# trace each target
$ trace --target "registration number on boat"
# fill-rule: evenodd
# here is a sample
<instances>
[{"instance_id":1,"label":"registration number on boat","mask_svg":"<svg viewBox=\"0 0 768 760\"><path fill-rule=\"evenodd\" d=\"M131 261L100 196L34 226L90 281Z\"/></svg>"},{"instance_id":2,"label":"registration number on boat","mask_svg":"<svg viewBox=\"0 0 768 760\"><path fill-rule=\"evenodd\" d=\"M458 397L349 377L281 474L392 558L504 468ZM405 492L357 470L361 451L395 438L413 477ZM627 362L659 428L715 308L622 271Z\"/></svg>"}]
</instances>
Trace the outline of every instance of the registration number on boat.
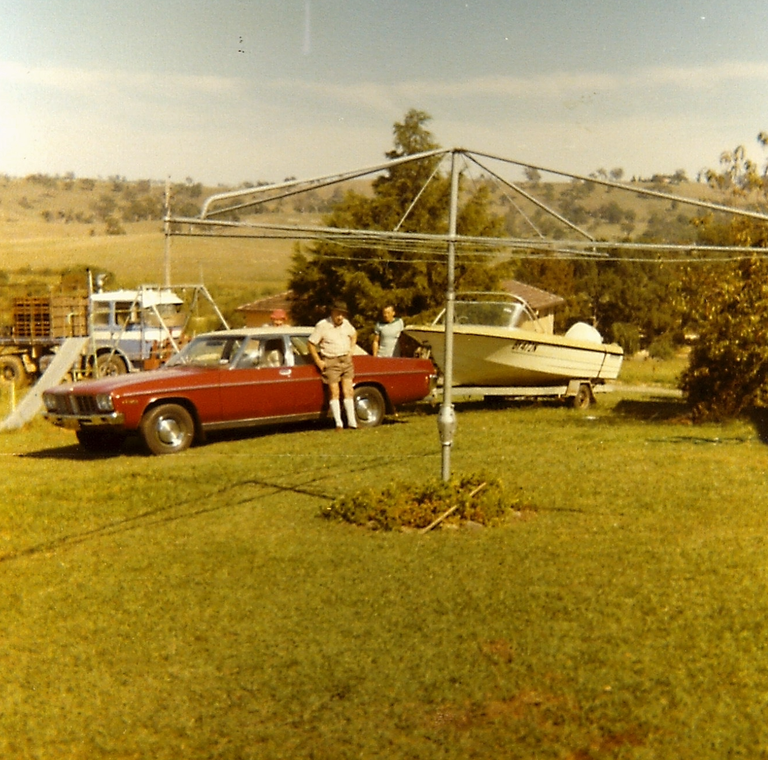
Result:
<instances>
[{"instance_id":1,"label":"registration number on boat","mask_svg":"<svg viewBox=\"0 0 768 760\"><path fill-rule=\"evenodd\" d=\"M531 353L536 351L538 347L538 344L534 342L522 341L516 341L513 347L514 351L527 352Z\"/></svg>"}]
</instances>

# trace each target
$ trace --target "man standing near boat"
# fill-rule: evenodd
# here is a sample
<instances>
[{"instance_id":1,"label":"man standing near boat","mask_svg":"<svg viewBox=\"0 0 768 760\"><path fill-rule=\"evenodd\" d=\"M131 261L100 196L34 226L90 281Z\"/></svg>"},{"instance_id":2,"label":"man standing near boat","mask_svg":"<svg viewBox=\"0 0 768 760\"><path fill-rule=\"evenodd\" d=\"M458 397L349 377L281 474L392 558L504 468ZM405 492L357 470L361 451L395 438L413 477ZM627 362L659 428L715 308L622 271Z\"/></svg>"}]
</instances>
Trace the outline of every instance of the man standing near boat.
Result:
<instances>
[{"instance_id":1,"label":"man standing near boat","mask_svg":"<svg viewBox=\"0 0 768 760\"><path fill-rule=\"evenodd\" d=\"M382 322L377 323L374 329L374 333L372 347L373 356L388 357L400 356L400 351L399 338L404 328L404 324L401 318L395 316L395 310L392 305L388 304L382 308Z\"/></svg>"},{"instance_id":2,"label":"man standing near boat","mask_svg":"<svg viewBox=\"0 0 768 760\"><path fill-rule=\"evenodd\" d=\"M318 322L309 338L308 348L314 362L322 374L323 381L329 388L330 400L329 404L337 430L343 430L340 399L340 385L348 427L357 429L357 424L354 406L354 366L352 360L352 354L356 344L357 332L347 319L348 309L344 302L335 302L330 311L330 316Z\"/></svg>"}]
</instances>

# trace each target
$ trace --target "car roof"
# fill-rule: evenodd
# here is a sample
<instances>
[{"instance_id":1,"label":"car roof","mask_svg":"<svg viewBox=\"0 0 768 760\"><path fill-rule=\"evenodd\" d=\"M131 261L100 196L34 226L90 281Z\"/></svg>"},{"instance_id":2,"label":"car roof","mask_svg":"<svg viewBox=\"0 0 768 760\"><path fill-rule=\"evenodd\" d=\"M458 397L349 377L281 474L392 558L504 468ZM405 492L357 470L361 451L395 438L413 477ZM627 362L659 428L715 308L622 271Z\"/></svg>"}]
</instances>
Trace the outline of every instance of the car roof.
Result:
<instances>
[{"instance_id":1,"label":"car roof","mask_svg":"<svg viewBox=\"0 0 768 760\"><path fill-rule=\"evenodd\" d=\"M308 337L313 332L314 328L310 326L264 326L262 327L255 327L233 328L205 333L201 333L197 338L208 337L257 337L261 336L266 337L297 336Z\"/></svg>"}]
</instances>

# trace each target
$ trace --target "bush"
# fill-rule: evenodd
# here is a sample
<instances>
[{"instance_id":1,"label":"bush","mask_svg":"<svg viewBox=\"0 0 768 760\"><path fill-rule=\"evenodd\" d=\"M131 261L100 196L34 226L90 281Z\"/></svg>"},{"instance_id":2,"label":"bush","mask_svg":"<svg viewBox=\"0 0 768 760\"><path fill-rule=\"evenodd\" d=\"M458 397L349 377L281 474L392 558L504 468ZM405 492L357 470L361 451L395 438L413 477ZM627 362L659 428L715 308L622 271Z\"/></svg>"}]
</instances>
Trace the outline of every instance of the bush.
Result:
<instances>
[{"instance_id":1,"label":"bush","mask_svg":"<svg viewBox=\"0 0 768 760\"><path fill-rule=\"evenodd\" d=\"M519 495L509 495L500 480L480 474L473 474L446 482L432 480L415 486L401 483L388 486L382 490L366 489L337 499L321 511L322 517L349 522L375 530L419 529L425 528L452 507L457 507L443 523L455 526L469 521L487 526L496 524L515 510L531 509L521 505Z\"/></svg>"},{"instance_id":2,"label":"bush","mask_svg":"<svg viewBox=\"0 0 768 760\"><path fill-rule=\"evenodd\" d=\"M619 344L627 355L632 355L638 352L641 347L641 332L638 326L629 323L619 322L615 322L612 326L611 330L613 341Z\"/></svg>"},{"instance_id":3,"label":"bush","mask_svg":"<svg viewBox=\"0 0 768 760\"><path fill-rule=\"evenodd\" d=\"M715 282L701 289L699 308L699 335L690 354L689 365L681 380L681 386L692 407L694 419L698 421L732 419L752 408L768 408L768 264L763 260L755 258L738 262L729 272L720 273Z\"/></svg>"},{"instance_id":4,"label":"bush","mask_svg":"<svg viewBox=\"0 0 768 760\"><path fill-rule=\"evenodd\" d=\"M649 356L654 359L664 360L668 360L674 357L676 352L676 348L672 337L668 335L663 335L655 339L648 348Z\"/></svg>"},{"instance_id":5,"label":"bush","mask_svg":"<svg viewBox=\"0 0 768 760\"><path fill-rule=\"evenodd\" d=\"M119 220L114 217L110 216L105 219L106 225L106 235L125 235L126 232Z\"/></svg>"}]
</instances>

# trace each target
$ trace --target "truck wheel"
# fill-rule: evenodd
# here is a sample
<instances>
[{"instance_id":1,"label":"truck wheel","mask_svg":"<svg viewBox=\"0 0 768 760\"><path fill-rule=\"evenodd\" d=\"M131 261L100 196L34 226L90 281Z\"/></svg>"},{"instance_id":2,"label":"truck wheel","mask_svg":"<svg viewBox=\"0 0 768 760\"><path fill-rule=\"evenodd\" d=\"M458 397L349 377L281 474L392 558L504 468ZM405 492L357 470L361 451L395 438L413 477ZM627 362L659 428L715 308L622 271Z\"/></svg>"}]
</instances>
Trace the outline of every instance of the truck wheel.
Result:
<instances>
[{"instance_id":1,"label":"truck wheel","mask_svg":"<svg viewBox=\"0 0 768 760\"><path fill-rule=\"evenodd\" d=\"M98 374L99 377L103 377L126 374L128 370L125 361L119 355L115 354L104 353L98 356L96 361Z\"/></svg>"},{"instance_id":2,"label":"truck wheel","mask_svg":"<svg viewBox=\"0 0 768 760\"><path fill-rule=\"evenodd\" d=\"M362 386L354 389L354 403L357 420L359 427L374 427L380 425L384 418L386 411L386 405L383 397L381 393L377 388L370 386Z\"/></svg>"},{"instance_id":3,"label":"truck wheel","mask_svg":"<svg viewBox=\"0 0 768 760\"><path fill-rule=\"evenodd\" d=\"M177 453L188 449L194 440L195 428L191 414L183 406L176 404L164 404L153 408L145 414L140 426L140 431L145 444L151 453L161 455Z\"/></svg>"},{"instance_id":4,"label":"truck wheel","mask_svg":"<svg viewBox=\"0 0 768 760\"><path fill-rule=\"evenodd\" d=\"M112 453L117 451L121 448L126 436L112 430L95 429L95 430L86 429L76 431L76 436L80 445L89 452L100 453Z\"/></svg>"},{"instance_id":5,"label":"truck wheel","mask_svg":"<svg viewBox=\"0 0 768 760\"><path fill-rule=\"evenodd\" d=\"M585 383L580 385L578 390L572 398L572 405L574 409L579 409L581 410L589 408L592 401L592 394L590 386Z\"/></svg>"},{"instance_id":6,"label":"truck wheel","mask_svg":"<svg viewBox=\"0 0 768 760\"><path fill-rule=\"evenodd\" d=\"M18 387L23 386L27 381L27 374L23 362L19 356L12 355L0 356L0 378L5 381L13 384Z\"/></svg>"}]
</instances>

